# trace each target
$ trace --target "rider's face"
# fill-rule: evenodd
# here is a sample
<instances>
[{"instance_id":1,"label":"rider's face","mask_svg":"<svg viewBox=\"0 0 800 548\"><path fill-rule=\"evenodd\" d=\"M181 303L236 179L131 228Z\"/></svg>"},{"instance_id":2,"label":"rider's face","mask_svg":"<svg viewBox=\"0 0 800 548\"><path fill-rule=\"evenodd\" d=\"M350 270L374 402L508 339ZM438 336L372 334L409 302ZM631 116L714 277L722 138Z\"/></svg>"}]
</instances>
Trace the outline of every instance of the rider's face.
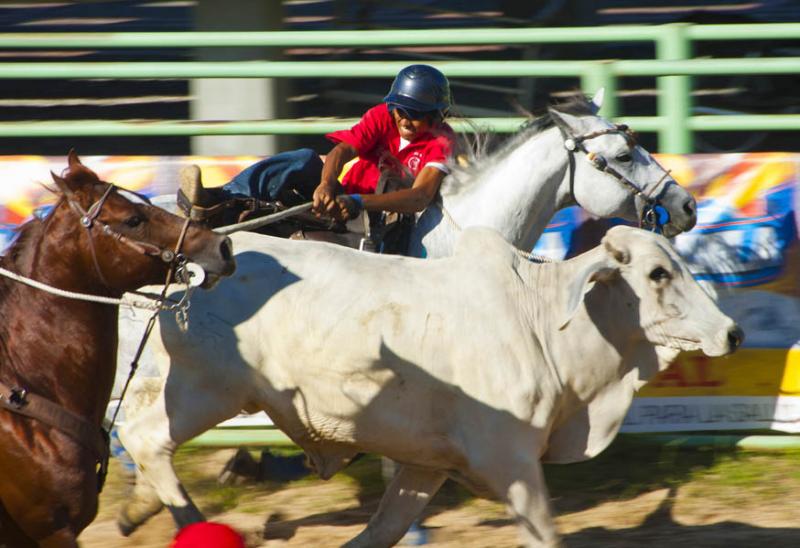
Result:
<instances>
[{"instance_id":1,"label":"rider's face","mask_svg":"<svg viewBox=\"0 0 800 548\"><path fill-rule=\"evenodd\" d=\"M412 141L420 135L431 129L431 118L427 115L419 117L418 113L409 113L399 108L393 108L391 112L399 133L402 138L408 141Z\"/></svg>"}]
</instances>

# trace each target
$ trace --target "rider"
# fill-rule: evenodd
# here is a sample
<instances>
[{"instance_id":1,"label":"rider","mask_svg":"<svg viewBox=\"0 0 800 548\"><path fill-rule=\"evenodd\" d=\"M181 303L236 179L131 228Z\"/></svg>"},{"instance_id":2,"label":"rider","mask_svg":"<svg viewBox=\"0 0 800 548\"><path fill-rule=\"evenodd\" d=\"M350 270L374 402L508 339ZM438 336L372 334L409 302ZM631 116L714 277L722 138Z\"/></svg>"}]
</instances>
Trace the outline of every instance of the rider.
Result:
<instances>
[{"instance_id":1,"label":"rider","mask_svg":"<svg viewBox=\"0 0 800 548\"><path fill-rule=\"evenodd\" d=\"M202 218L203 211L222 201L237 198L254 198L265 201L296 202L313 200L313 211L317 216L328 215L340 220L355 218L362 210L413 213L424 210L434 198L443 179L448 173L447 161L452 152L455 141L453 130L445 121L452 103L448 80L440 71L430 65L416 64L405 67L398 73L382 103L368 110L351 129L332 132L326 136L337 145L327 154L323 165L315 151L304 149L281 153L250 166L220 189L203 189L196 165L182 169L179 199L187 210L191 206L193 218ZM382 177L392 181L405 181L405 187L375 195Z\"/></svg>"}]
</instances>

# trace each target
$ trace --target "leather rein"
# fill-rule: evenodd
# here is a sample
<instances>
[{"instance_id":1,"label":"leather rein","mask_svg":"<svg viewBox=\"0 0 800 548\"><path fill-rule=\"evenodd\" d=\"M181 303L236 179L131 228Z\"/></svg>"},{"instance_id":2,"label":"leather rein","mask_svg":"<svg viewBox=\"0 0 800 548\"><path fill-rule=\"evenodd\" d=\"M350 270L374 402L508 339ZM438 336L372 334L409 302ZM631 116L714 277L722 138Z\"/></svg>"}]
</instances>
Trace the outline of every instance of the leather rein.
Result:
<instances>
[{"instance_id":1,"label":"leather rein","mask_svg":"<svg viewBox=\"0 0 800 548\"><path fill-rule=\"evenodd\" d=\"M556 121L557 126L564 137L564 146L568 153L570 174L570 193L575 203L580 204L574 194L575 160L575 152L583 152L594 168L610 175L635 196L639 197L643 203L639 217L639 227L661 233L663 226L669 222L669 213L660 202L673 180L661 185L670 175L670 171L663 168L664 174L656 184L655 188L661 186L661 190L654 197L645 193L642 188L609 165L608 160L600 154L588 151L584 146L584 142L600 136L617 133L623 134L627 142L632 146L636 144L634 135L627 125L615 123L613 127L577 136L571 135L569 128Z\"/></svg>"},{"instance_id":2,"label":"leather rein","mask_svg":"<svg viewBox=\"0 0 800 548\"><path fill-rule=\"evenodd\" d=\"M35 419L59 430L71 437L90 451L96 460L98 481L98 493L102 490L108 468L109 454L109 431L98 425L54 402L20 387L12 387L0 382L0 408ZM71 191L65 187L61 189L69 206L79 215L81 225L87 230L94 264L99 277L105 286L109 287L99 265L94 244L92 229L98 227L102 234L110 237L144 255L160 257L169 267L164 292L165 294L175 270L185 267L187 260L180 252L191 220L185 219L175 250L166 249L149 242L131 239L110 227L107 223L99 220L99 215L110 194L118 188L110 182L103 195L86 210L82 208ZM150 201L145 197L132 191L125 191L130 192L150 205Z\"/></svg>"}]
</instances>

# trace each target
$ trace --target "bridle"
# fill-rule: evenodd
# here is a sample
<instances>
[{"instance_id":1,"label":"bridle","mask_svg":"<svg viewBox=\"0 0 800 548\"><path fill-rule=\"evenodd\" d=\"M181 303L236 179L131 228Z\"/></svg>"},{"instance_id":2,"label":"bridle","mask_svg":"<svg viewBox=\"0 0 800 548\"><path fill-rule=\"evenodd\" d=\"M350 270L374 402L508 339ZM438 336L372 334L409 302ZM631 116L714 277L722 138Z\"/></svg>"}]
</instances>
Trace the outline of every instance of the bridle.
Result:
<instances>
[{"instance_id":1,"label":"bridle","mask_svg":"<svg viewBox=\"0 0 800 548\"><path fill-rule=\"evenodd\" d=\"M120 405L136 370L140 357L158 314L165 307L166 294L173 277L187 280L187 297L189 292L188 281L193 271L181 251L190 222L188 218L184 222L174 250L158 246L150 242L129 238L99 219L102 209L112 192L118 190L115 185L109 183L100 198L84 211L72 191L62 184L61 189L68 204L79 215L80 223L87 231L95 268L102 283L109 287L100 267L94 243L93 230L97 226L103 235L110 237L144 255L160 257L168 266L164 287L158 300L158 307L154 310L130 367L130 371L119 401ZM27 416L56 428L65 433L92 452L95 457L98 493L102 490L108 469L109 449L109 436L119 411L119 404L107 430L94 424L85 418L46 398L19 387L12 387L0 382L0 409ZM146 197L131 191L126 190L148 204L152 205ZM182 310L184 315L188 306L188 301Z\"/></svg>"},{"instance_id":2,"label":"bridle","mask_svg":"<svg viewBox=\"0 0 800 548\"><path fill-rule=\"evenodd\" d=\"M675 184L674 180L661 184L670 176L670 172L662 167L664 174L654 187L661 190L654 196L646 194L638 185L609 165L608 161L603 155L589 151L584 147L584 142L603 135L621 133L632 148L637 143L631 130L624 124L616 124L612 127L576 136L572 135L570 128L553 116L554 121L564 139L564 146L568 153L570 176L570 193L573 200L576 204L580 205L574 193L575 165L575 152L582 152L594 168L611 176L636 197L640 198L642 203L639 215L639 227L660 233L663 226L669 222L669 212L660 203L670 185Z\"/></svg>"},{"instance_id":3,"label":"bridle","mask_svg":"<svg viewBox=\"0 0 800 548\"><path fill-rule=\"evenodd\" d=\"M101 197L85 211L76 199L72 191L65 186L61 189L69 206L79 215L81 226L86 229L90 248L95 268L101 281L106 287L110 287L100 267L95 247L92 229L98 227L103 235L108 236L144 255L161 257L159 258L169 266L167 286L173 274L183 272L187 265L188 261L181 251L190 222L188 218L184 221L176 246L174 250L162 247L152 243L130 238L99 219L100 214L109 196L119 188L109 182L108 185ZM152 205L147 197L135 192L126 190L148 204Z\"/></svg>"}]
</instances>

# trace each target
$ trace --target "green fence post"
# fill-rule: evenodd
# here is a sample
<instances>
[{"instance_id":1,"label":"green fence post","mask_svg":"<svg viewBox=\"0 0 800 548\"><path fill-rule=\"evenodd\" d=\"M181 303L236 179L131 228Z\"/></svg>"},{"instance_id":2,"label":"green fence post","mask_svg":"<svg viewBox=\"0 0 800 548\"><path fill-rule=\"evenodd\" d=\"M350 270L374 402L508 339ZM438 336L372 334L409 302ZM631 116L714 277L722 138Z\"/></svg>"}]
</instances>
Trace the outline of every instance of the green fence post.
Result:
<instances>
[{"instance_id":1,"label":"green fence post","mask_svg":"<svg viewBox=\"0 0 800 548\"><path fill-rule=\"evenodd\" d=\"M601 88L605 88L604 99L600 114L607 118L615 118L618 114L617 79L613 69L614 65L613 62L605 61L599 61L591 64L583 73L581 79L581 83L582 89L585 94L593 95Z\"/></svg>"},{"instance_id":2,"label":"green fence post","mask_svg":"<svg viewBox=\"0 0 800 548\"><path fill-rule=\"evenodd\" d=\"M691 112L691 76L678 75L680 76L662 76L657 78L658 86L658 115L665 122L659 133L659 151L664 153L683 154L691 153L693 149L693 137L688 122ZM656 54L659 61L676 60L683 60L691 58L691 45L687 32L688 24L677 23L662 26L662 32L656 43Z\"/></svg>"}]
</instances>

